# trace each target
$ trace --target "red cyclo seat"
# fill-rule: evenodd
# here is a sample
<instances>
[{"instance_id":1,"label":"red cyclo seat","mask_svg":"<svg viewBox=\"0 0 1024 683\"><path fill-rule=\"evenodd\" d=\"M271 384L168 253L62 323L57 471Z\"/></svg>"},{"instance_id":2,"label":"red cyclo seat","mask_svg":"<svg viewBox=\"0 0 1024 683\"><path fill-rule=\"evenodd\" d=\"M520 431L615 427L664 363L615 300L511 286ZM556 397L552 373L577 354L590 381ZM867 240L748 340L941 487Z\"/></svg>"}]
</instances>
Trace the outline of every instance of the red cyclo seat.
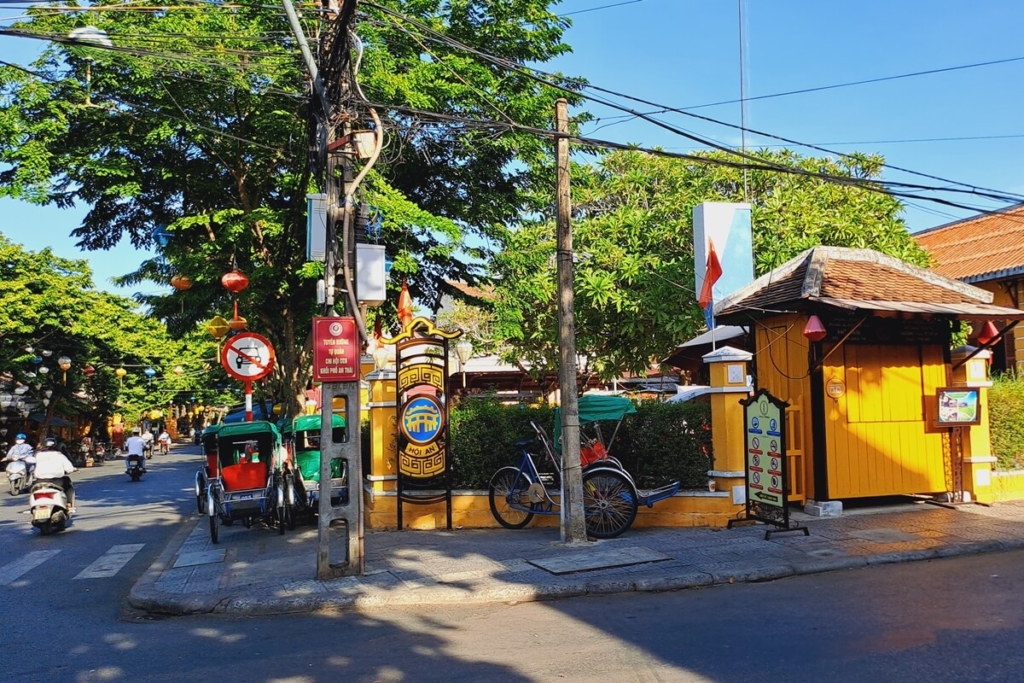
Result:
<instances>
[{"instance_id":1,"label":"red cyclo seat","mask_svg":"<svg viewBox=\"0 0 1024 683\"><path fill-rule=\"evenodd\" d=\"M581 466L585 467L596 461L607 457L607 452L605 448L599 441L595 441L591 446L583 446L580 451L581 461Z\"/></svg>"},{"instance_id":2,"label":"red cyclo seat","mask_svg":"<svg viewBox=\"0 0 1024 683\"><path fill-rule=\"evenodd\" d=\"M265 464L259 463L241 463L222 468L221 476L225 491L232 491L262 488L266 486L267 478L267 470Z\"/></svg>"}]
</instances>

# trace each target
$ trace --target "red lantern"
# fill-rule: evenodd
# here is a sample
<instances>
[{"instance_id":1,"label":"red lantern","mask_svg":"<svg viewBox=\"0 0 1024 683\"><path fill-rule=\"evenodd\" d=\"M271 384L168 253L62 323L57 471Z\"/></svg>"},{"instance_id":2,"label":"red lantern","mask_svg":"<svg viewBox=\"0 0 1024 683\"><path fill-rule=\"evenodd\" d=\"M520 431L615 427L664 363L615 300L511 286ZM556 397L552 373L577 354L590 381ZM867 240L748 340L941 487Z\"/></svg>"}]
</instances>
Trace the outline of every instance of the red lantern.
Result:
<instances>
[{"instance_id":1,"label":"red lantern","mask_svg":"<svg viewBox=\"0 0 1024 683\"><path fill-rule=\"evenodd\" d=\"M183 291L190 289L192 286L192 281L188 276L177 274L171 278L170 283L176 290Z\"/></svg>"},{"instance_id":2,"label":"red lantern","mask_svg":"<svg viewBox=\"0 0 1024 683\"><path fill-rule=\"evenodd\" d=\"M999 336L999 332L995 325L990 321L987 321L977 335L977 341L983 346L987 346Z\"/></svg>"},{"instance_id":3,"label":"red lantern","mask_svg":"<svg viewBox=\"0 0 1024 683\"><path fill-rule=\"evenodd\" d=\"M88 365L83 368L83 372L88 376L90 377L95 373L95 369L92 365Z\"/></svg>"},{"instance_id":4,"label":"red lantern","mask_svg":"<svg viewBox=\"0 0 1024 683\"><path fill-rule=\"evenodd\" d=\"M249 284L249 279L245 274L235 268L234 270L222 276L221 281L223 286L229 291L234 294L238 294L247 288Z\"/></svg>"},{"instance_id":5,"label":"red lantern","mask_svg":"<svg viewBox=\"0 0 1024 683\"><path fill-rule=\"evenodd\" d=\"M820 318L815 315L811 315L806 324L803 330L803 334L810 342L818 342L825 338L827 333Z\"/></svg>"}]
</instances>

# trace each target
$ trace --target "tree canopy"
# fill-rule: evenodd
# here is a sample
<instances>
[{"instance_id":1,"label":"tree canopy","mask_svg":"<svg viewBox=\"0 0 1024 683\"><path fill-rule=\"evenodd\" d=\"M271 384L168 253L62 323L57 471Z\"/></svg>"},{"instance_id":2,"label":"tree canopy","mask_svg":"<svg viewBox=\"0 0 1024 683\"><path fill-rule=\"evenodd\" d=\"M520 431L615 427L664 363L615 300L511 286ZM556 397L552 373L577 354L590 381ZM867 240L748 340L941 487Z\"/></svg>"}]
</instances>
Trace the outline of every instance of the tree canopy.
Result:
<instances>
[{"instance_id":1,"label":"tree canopy","mask_svg":"<svg viewBox=\"0 0 1024 683\"><path fill-rule=\"evenodd\" d=\"M235 264L252 282L237 299L251 329L267 335L278 350L277 388L297 401L308 375L307 339L321 264L305 262L306 194L317 189L310 171L307 131L309 83L282 11L275 6L198 4L171 7L147 2L124 5L105 0L78 11L53 12L53 6L33 8L16 30L56 40L29 71L0 67L0 193L42 204L87 204L91 210L73 234L88 249L107 249L125 235L137 246L157 247L160 255L129 273L121 282L168 282L176 272L189 276L195 285L187 292L139 297L176 335L186 334L217 312L228 317L230 300L218 281ZM547 0L462 0L458 2L381 0L360 5L357 92L379 105L386 122L388 145L363 188L397 275L406 277L418 302L435 308L450 278L474 283L486 262L485 241L534 206L532 189L551 160L547 144L531 135L483 130L466 119L510 117L525 125L547 127L555 91L528 78L484 64L429 32L436 29L470 46L521 63L541 63L569 49L560 39L569 22L550 13ZM66 41L71 30L92 24L109 36L113 49ZM354 93L346 105L354 126L367 125L366 110ZM309 22L305 25L315 46L329 22ZM415 110L431 110L448 118L423 118Z\"/></svg>"},{"instance_id":2,"label":"tree canopy","mask_svg":"<svg viewBox=\"0 0 1024 683\"><path fill-rule=\"evenodd\" d=\"M608 379L624 371L644 373L653 360L665 357L676 346L694 336L706 324L694 293L693 207L704 201L743 201L744 182L742 170L707 162L736 159L721 152L705 153L706 162L659 157L636 151L619 151L606 155L593 165L573 165L572 176L577 351L587 357L591 370ZM871 248L918 265L927 265L927 256L905 229L899 201L887 194L810 177L763 170L747 172L748 197L752 207L752 233L756 275L764 274L809 247L823 245ZM509 342L508 355L544 370L557 366L555 274L555 230L553 221L545 217L508 233L504 251L495 259L497 334ZM879 174L882 159L864 156L835 160L800 156L790 151L762 151L756 155L765 162L868 181Z\"/></svg>"},{"instance_id":3,"label":"tree canopy","mask_svg":"<svg viewBox=\"0 0 1024 683\"><path fill-rule=\"evenodd\" d=\"M56 415L81 416L87 421L99 425L117 411L133 416L143 409L163 407L183 393L190 393L198 387L196 372L179 378L172 369L180 365L196 371L217 352L212 340L194 339L171 341L163 324L138 312L134 301L94 289L87 262L56 257L49 248L39 252L27 251L0 234L0 278L5 284L0 290L0 381L6 393L21 385L26 392L18 395L35 414L44 417L43 426ZM57 364L63 356L71 362L65 374ZM155 380L146 377L144 369L151 367L158 373ZM127 368L124 378L117 378L116 369Z\"/></svg>"}]
</instances>

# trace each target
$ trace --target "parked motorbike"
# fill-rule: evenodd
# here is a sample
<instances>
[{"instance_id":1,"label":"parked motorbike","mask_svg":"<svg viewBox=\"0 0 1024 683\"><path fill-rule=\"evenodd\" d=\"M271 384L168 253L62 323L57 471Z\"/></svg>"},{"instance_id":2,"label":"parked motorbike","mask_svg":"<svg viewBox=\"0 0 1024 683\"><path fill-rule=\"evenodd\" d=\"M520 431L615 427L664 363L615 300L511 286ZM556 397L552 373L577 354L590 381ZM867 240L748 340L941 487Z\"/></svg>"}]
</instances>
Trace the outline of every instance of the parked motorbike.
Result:
<instances>
[{"instance_id":1,"label":"parked motorbike","mask_svg":"<svg viewBox=\"0 0 1024 683\"><path fill-rule=\"evenodd\" d=\"M106 459L106 446L102 443L97 442L94 446L94 459L97 464L103 464Z\"/></svg>"},{"instance_id":2,"label":"parked motorbike","mask_svg":"<svg viewBox=\"0 0 1024 683\"><path fill-rule=\"evenodd\" d=\"M5 471L9 481L9 492L12 496L20 494L22 490L31 486L33 482L34 478L27 463L21 459L7 460Z\"/></svg>"},{"instance_id":3,"label":"parked motorbike","mask_svg":"<svg viewBox=\"0 0 1024 683\"><path fill-rule=\"evenodd\" d=\"M40 530L42 535L47 535L65 529L71 517L68 507L66 495L62 487L57 483L49 481L39 481L30 489L30 508L31 524Z\"/></svg>"},{"instance_id":4,"label":"parked motorbike","mask_svg":"<svg viewBox=\"0 0 1024 683\"><path fill-rule=\"evenodd\" d=\"M126 472L133 482L138 482L146 471L140 459L136 457L128 456L126 467Z\"/></svg>"}]
</instances>

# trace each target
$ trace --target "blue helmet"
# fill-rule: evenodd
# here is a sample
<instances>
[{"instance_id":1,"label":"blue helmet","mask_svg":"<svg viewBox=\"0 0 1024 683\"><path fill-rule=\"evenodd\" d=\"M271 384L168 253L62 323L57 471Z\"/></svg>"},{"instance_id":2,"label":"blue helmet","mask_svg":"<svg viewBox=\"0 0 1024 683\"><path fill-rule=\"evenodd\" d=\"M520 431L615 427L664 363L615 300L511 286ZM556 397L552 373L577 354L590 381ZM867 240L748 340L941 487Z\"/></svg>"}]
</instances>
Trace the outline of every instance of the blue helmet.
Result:
<instances>
[{"instance_id":1,"label":"blue helmet","mask_svg":"<svg viewBox=\"0 0 1024 683\"><path fill-rule=\"evenodd\" d=\"M19 440L24 440L27 438L25 434L23 433L18 433L15 438L17 439L15 440L21 439Z\"/></svg>"}]
</instances>

